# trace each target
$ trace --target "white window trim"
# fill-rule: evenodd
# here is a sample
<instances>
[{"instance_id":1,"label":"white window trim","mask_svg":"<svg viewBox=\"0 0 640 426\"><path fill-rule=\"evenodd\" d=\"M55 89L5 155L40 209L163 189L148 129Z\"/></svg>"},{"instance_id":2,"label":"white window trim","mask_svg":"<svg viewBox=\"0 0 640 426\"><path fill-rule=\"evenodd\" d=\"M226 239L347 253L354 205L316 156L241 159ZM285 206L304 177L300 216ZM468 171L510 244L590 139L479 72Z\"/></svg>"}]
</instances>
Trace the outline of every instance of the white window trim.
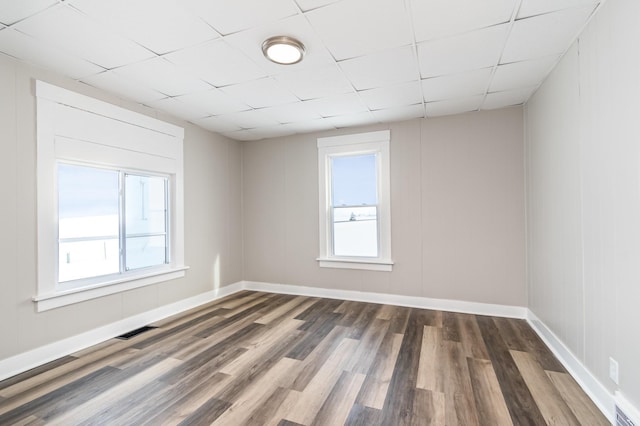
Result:
<instances>
[{"instance_id":1,"label":"white window trim","mask_svg":"<svg viewBox=\"0 0 640 426\"><path fill-rule=\"evenodd\" d=\"M320 254L317 259L320 267L369 270L378 271L392 271L393 263L391 255L391 224L390 191L390 130L322 138L318 138L319 202L319 250ZM333 256L331 252L331 246L332 237L329 222L330 215L329 211L331 192L330 160L332 156L351 154L365 154L376 153L378 160L378 198L379 248L378 257L374 258L362 257L347 257Z\"/></svg>"},{"instance_id":2,"label":"white window trim","mask_svg":"<svg viewBox=\"0 0 640 426\"><path fill-rule=\"evenodd\" d=\"M36 295L33 299L38 312L145 286L183 277L188 267L184 265L184 202L183 149L184 129L162 121L40 81L36 81L35 93L37 98L37 232L38 275ZM170 176L170 263L153 269L145 269L116 277L107 275L104 280L74 288L58 285L57 162L62 160L146 172L153 172Z\"/></svg>"}]
</instances>

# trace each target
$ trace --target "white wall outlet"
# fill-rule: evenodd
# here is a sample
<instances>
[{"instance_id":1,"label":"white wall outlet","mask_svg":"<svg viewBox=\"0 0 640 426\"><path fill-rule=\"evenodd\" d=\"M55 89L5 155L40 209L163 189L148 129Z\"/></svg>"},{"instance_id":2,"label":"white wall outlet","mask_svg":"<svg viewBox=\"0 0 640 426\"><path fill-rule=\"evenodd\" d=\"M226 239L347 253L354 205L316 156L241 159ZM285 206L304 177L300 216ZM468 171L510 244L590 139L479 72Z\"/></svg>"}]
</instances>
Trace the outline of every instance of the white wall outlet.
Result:
<instances>
[{"instance_id":1,"label":"white wall outlet","mask_svg":"<svg viewBox=\"0 0 640 426\"><path fill-rule=\"evenodd\" d=\"M618 362L614 359L610 357L609 360L609 376L612 381L617 384L618 384L619 380L619 367Z\"/></svg>"}]
</instances>

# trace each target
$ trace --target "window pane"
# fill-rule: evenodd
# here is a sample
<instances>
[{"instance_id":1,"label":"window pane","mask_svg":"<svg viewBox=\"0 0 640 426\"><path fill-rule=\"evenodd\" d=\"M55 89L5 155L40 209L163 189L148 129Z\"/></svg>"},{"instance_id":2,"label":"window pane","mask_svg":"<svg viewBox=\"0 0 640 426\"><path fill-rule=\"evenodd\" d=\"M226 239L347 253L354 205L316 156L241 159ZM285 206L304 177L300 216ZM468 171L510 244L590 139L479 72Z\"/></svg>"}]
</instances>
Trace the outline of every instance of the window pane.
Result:
<instances>
[{"instance_id":1,"label":"window pane","mask_svg":"<svg viewBox=\"0 0 640 426\"><path fill-rule=\"evenodd\" d=\"M59 266L58 283L84 278L106 275L119 272L119 227L118 223L119 191L118 173L114 171L60 163L58 167L58 202Z\"/></svg>"},{"instance_id":2,"label":"window pane","mask_svg":"<svg viewBox=\"0 0 640 426\"><path fill-rule=\"evenodd\" d=\"M166 261L166 236L143 236L141 237L130 237L126 238L126 257L127 269L136 269L164 264Z\"/></svg>"},{"instance_id":3,"label":"window pane","mask_svg":"<svg viewBox=\"0 0 640 426\"><path fill-rule=\"evenodd\" d=\"M333 208L333 232L334 256L378 257L377 207L353 207L349 208Z\"/></svg>"},{"instance_id":4,"label":"window pane","mask_svg":"<svg viewBox=\"0 0 640 426\"><path fill-rule=\"evenodd\" d=\"M332 157L331 164L332 206L347 206L368 205L377 204L377 160L375 154L362 155L339 157Z\"/></svg>"},{"instance_id":5,"label":"window pane","mask_svg":"<svg viewBox=\"0 0 640 426\"><path fill-rule=\"evenodd\" d=\"M125 228L127 237L134 235L166 233L166 179L161 177L142 176L127 174L125 177L125 213L126 219Z\"/></svg>"}]
</instances>

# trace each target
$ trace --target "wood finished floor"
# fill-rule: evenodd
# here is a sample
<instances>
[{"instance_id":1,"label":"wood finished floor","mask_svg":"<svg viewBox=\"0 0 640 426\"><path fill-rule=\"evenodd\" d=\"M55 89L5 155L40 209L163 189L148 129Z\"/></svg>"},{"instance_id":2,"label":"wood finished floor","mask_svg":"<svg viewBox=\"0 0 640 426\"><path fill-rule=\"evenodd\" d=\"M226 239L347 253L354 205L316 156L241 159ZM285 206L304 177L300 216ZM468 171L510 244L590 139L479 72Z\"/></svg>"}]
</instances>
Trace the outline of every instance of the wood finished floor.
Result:
<instances>
[{"instance_id":1,"label":"wood finished floor","mask_svg":"<svg viewBox=\"0 0 640 426\"><path fill-rule=\"evenodd\" d=\"M607 421L530 328L525 321L355 302L254 292L242 292L154 324L159 327L126 341L114 339L0 382L0 425L78 424L135 425L147 424L222 425L515 425L609 425Z\"/></svg>"}]
</instances>

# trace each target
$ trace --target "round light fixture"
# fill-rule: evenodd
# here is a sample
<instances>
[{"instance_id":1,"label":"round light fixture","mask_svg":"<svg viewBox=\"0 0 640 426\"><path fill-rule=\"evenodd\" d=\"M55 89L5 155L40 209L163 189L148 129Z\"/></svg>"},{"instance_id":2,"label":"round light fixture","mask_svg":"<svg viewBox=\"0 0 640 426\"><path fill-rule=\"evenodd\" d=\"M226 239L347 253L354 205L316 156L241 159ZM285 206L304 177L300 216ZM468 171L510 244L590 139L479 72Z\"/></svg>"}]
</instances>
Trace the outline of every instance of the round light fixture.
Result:
<instances>
[{"instance_id":1,"label":"round light fixture","mask_svg":"<svg viewBox=\"0 0 640 426\"><path fill-rule=\"evenodd\" d=\"M305 46L297 39L287 36L276 36L269 38L263 42L262 49L264 56L271 61L278 64L287 65L295 64L301 61L305 53Z\"/></svg>"}]
</instances>

